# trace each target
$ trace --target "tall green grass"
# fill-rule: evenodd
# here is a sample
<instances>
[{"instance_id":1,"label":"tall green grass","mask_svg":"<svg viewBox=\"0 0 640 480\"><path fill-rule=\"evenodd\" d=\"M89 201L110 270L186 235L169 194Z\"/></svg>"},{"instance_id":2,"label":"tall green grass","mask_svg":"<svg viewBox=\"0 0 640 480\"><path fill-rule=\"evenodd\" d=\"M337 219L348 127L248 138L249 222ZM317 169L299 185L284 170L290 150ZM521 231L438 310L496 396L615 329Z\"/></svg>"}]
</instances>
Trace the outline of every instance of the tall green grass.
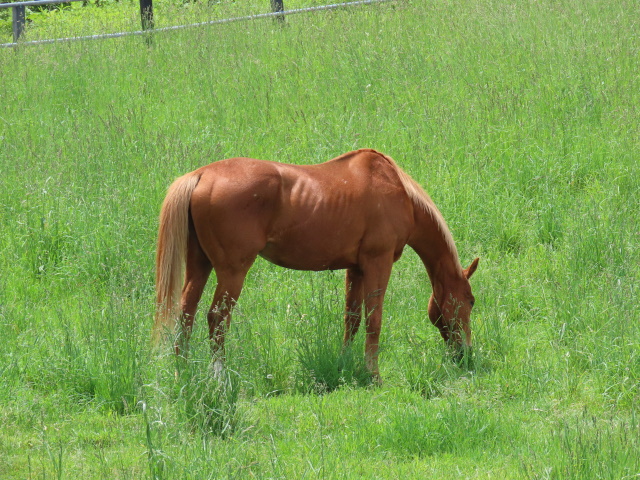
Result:
<instances>
[{"instance_id":1,"label":"tall green grass","mask_svg":"<svg viewBox=\"0 0 640 480\"><path fill-rule=\"evenodd\" d=\"M640 377L638 295L639 127L638 12L632 2L408 2L290 17L283 28L271 20L157 34L150 44L140 37L0 50L0 435L0 477L5 478L448 478L628 478L640 473L637 444ZM430 287L418 257L408 249L396 265L386 299L380 362L383 387L369 386L363 364L363 334L359 333L352 350L341 351L344 274L287 271L259 260L249 274L227 340L227 368L223 380L212 375L205 312L212 298L215 277L206 288L187 362L151 348L156 217L166 189L174 177L214 160L240 155L298 163L317 163L359 146L386 151L429 191L451 227L463 264L480 255L480 268L471 281L477 301L473 314L474 360L459 366L452 363L426 313Z\"/></svg>"}]
</instances>

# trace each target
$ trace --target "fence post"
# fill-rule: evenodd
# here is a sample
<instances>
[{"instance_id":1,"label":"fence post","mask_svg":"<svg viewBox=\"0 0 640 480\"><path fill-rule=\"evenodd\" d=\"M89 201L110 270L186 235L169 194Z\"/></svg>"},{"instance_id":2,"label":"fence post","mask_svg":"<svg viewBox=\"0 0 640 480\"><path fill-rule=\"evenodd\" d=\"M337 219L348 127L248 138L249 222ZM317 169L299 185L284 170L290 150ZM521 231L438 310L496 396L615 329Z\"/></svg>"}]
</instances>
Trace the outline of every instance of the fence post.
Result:
<instances>
[{"instance_id":1,"label":"fence post","mask_svg":"<svg viewBox=\"0 0 640 480\"><path fill-rule=\"evenodd\" d=\"M140 0L140 10L142 26L143 30L153 29L154 27L153 7L152 0Z\"/></svg>"},{"instance_id":2,"label":"fence post","mask_svg":"<svg viewBox=\"0 0 640 480\"><path fill-rule=\"evenodd\" d=\"M278 12L284 12L284 9L283 0L270 0L271 2L271 6L272 10L274 13ZM284 22L285 18L284 14L280 13L280 14L275 16L275 19L281 22Z\"/></svg>"},{"instance_id":3,"label":"fence post","mask_svg":"<svg viewBox=\"0 0 640 480\"><path fill-rule=\"evenodd\" d=\"M25 23L25 7L26 6L22 5L12 7L12 18L13 38L16 43L21 36L23 32Z\"/></svg>"}]
</instances>

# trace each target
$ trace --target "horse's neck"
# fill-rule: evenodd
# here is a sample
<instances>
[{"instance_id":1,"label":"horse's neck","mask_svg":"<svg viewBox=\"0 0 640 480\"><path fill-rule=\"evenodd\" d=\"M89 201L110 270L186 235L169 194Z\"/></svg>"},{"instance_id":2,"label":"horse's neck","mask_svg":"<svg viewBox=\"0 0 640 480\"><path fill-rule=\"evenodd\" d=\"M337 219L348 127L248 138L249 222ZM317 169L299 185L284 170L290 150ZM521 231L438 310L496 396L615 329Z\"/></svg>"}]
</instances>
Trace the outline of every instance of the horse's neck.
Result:
<instances>
[{"instance_id":1,"label":"horse's neck","mask_svg":"<svg viewBox=\"0 0 640 480\"><path fill-rule=\"evenodd\" d=\"M444 285L450 279L456 278L463 274L455 247L450 239L446 225L439 223L431 213L417 208L416 213L416 223L414 232L410 239L409 244L416 252L421 259L427 271L434 289Z\"/></svg>"}]
</instances>

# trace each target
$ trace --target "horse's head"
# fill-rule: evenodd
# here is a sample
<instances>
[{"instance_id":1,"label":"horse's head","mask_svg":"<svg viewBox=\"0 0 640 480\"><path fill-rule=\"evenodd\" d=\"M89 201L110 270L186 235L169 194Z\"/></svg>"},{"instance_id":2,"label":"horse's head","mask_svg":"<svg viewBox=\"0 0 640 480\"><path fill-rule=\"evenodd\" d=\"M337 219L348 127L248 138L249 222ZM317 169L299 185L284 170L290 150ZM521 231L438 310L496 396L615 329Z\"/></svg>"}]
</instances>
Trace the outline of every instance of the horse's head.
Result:
<instances>
[{"instance_id":1,"label":"horse's head","mask_svg":"<svg viewBox=\"0 0 640 480\"><path fill-rule=\"evenodd\" d=\"M461 360L464 355L465 351L469 350L472 344L470 322L470 316L475 300L471 290L469 279L477 268L479 259L477 257L467 269L462 270L463 275L457 278L448 279L445 283L435 286L428 305L428 314L431 321L439 330L445 342L457 348L456 361Z\"/></svg>"}]
</instances>

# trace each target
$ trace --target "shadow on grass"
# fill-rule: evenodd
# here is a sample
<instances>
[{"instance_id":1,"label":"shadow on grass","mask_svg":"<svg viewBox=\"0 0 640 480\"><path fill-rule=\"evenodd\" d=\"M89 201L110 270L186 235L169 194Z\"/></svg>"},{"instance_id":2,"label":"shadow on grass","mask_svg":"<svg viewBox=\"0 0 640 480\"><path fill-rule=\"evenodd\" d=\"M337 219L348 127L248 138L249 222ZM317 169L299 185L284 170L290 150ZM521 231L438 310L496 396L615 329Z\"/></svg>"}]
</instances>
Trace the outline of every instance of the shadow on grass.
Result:
<instances>
[{"instance_id":1,"label":"shadow on grass","mask_svg":"<svg viewBox=\"0 0 640 480\"><path fill-rule=\"evenodd\" d=\"M299 366L297 371L296 388L302 393L328 393L344 386L353 386L358 387L367 386L373 384L373 379L365 364L361 349L352 347L344 348L334 342L320 340L317 337L311 341L299 343L297 350L297 358Z\"/></svg>"}]
</instances>

